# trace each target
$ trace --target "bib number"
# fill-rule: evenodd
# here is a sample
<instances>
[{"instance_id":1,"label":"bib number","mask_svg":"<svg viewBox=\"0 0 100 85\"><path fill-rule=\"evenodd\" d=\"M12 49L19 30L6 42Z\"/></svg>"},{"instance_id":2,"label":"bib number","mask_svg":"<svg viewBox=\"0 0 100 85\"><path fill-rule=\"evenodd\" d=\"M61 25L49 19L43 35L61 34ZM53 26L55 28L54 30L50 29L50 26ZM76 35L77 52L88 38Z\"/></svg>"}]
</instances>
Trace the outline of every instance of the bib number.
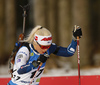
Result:
<instances>
[{"instance_id":1,"label":"bib number","mask_svg":"<svg viewBox=\"0 0 100 85\"><path fill-rule=\"evenodd\" d=\"M19 76L13 75L13 77L15 80L19 80L21 78Z\"/></svg>"},{"instance_id":2,"label":"bib number","mask_svg":"<svg viewBox=\"0 0 100 85\"><path fill-rule=\"evenodd\" d=\"M42 70L39 70L37 75L36 76L37 77L42 73L44 69L40 69ZM32 72L32 74L30 78L33 78L34 74L35 75L36 71Z\"/></svg>"}]
</instances>

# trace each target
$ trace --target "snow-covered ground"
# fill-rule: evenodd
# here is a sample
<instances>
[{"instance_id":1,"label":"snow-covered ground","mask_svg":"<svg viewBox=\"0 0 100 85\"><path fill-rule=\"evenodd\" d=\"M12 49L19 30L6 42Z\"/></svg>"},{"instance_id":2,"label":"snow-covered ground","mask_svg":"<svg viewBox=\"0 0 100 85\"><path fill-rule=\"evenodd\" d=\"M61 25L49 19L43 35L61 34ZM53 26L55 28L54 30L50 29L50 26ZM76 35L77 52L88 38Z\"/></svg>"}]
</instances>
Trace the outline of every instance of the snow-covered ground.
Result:
<instances>
[{"instance_id":1,"label":"snow-covered ground","mask_svg":"<svg viewBox=\"0 0 100 85\"><path fill-rule=\"evenodd\" d=\"M46 73L42 76L77 76L78 74L78 70L77 69L73 69L67 70L65 68L61 68L59 69L53 69L48 71L48 73ZM100 68L93 68L89 69L81 69L80 72L81 75L100 75Z\"/></svg>"},{"instance_id":2,"label":"snow-covered ground","mask_svg":"<svg viewBox=\"0 0 100 85\"><path fill-rule=\"evenodd\" d=\"M69 67L65 68L67 67L63 67L63 68L56 69L46 70L45 71L43 75L44 76L77 76L78 74L78 69L72 69ZM95 68L91 68L81 69L80 71L81 75L100 75L100 67L96 68L95 66ZM0 77L10 77L10 75L8 71L8 65L3 65L1 66L0 67Z\"/></svg>"}]
</instances>

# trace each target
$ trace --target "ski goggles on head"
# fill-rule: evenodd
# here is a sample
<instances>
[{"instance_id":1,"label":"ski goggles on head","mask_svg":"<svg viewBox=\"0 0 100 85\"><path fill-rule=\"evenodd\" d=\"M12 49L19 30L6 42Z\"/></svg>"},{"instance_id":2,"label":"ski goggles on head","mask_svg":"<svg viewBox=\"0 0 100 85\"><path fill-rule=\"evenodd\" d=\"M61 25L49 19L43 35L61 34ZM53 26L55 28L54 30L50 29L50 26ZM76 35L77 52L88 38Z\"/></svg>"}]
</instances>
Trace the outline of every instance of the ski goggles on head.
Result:
<instances>
[{"instance_id":1,"label":"ski goggles on head","mask_svg":"<svg viewBox=\"0 0 100 85\"><path fill-rule=\"evenodd\" d=\"M52 35L47 36L43 36L35 34L34 38L35 42L36 40L40 45L47 46L51 45L52 41Z\"/></svg>"},{"instance_id":2,"label":"ski goggles on head","mask_svg":"<svg viewBox=\"0 0 100 85\"><path fill-rule=\"evenodd\" d=\"M52 41L52 35L46 36L42 36L35 34L34 39L40 47L40 48L45 49L46 49L50 48Z\"/></svg>"},{"instance_id":3,"label":"ski goggles on head","mask_svg":"<svg viewBox=\"0 0 100 85\"><path fill-rule=\"evenodd\" d=\"M41 49L49 49L51 45L45 46L41 45L35 40L38 45L39 45Z\"/></svg>"}]
</instances>

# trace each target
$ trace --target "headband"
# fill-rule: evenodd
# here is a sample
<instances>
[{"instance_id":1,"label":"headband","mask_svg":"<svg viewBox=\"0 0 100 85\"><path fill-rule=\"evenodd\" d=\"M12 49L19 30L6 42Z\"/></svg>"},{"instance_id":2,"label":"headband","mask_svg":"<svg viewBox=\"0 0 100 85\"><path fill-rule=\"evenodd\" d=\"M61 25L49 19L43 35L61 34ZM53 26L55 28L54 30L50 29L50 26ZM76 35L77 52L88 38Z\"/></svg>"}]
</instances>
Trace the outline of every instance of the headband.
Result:
<instances>
[{"instance_id":1,"label":"headband","mask_svg":"<svg viewBox=\"0 0 100 85\"><path fill-rule=\"evenodd\" d=\"M43 36L35 34L34 39L36 41L41 45L51 45L52 41L52 35L47 36Z\"/></svg>"}]
</instances>

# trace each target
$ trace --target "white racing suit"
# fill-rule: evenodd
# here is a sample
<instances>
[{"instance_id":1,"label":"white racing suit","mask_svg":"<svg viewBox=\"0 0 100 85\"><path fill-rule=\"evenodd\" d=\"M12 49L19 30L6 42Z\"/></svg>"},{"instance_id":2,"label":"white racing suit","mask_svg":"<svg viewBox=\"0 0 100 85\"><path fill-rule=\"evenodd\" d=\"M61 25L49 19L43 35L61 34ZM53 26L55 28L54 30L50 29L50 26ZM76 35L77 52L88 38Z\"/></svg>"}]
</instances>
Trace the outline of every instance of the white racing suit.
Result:
<instances>
[{"instance_id":1,"label":"white racing suit","mask_svg":"<svg viewBox=\"0 0 100 85\"><path fill-rule=\"evenodd\" d=\"M29 44L30 50L30 52L26 46L22 46L19 50L16 55L15 60L13 71L13 76L9 82L8 85L29 85L29 84L35 73L38 67L37 68L33 66L32 62L35 60L37 60L40 55L34 48L32 44ZM50 55L52 53L56 55L61 56L67 57L71 56L75 53L77 44L77 41L76 43L73 39L71 43L67 48L66 48L59 46L55 45L57 44L52 43L51 46L47 51L48 55ZM45 66L46 62L44 63L43 63L41 67L36 75L36 76L33 81L31 85L39 85L40 79L43 73Z\"/></svg>"}]
</instances>

